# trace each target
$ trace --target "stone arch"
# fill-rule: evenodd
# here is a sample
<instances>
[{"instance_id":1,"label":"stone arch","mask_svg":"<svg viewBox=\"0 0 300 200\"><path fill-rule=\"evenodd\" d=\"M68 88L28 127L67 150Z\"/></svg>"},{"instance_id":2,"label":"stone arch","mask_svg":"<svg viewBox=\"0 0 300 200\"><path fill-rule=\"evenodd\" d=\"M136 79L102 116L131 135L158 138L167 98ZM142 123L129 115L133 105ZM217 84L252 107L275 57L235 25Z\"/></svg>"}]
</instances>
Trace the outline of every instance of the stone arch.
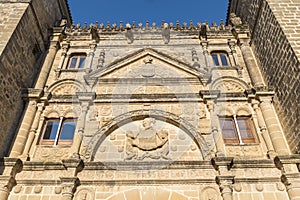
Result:
<instances>
[{"instance_id":1,"label":"stone arch","mask_svg":"<svg viewBox=\"0 0 300 200\"><path fill-rule=\"evenodd\" d=\"M80 116L80 109L78 108L72 109L74 108L70 108L66 109L63 113L63 117L68 118L76 118Z\"/></svg>"},{"instance_id":2,"label":"stone arch","mask_svg":"<svg viewBox=\"0 0 300 200\"><path fill-rule=\"evenodd\" d=\"M75 95L77 91L78 92L85 92L86 90L86 89L82 83L77 80L73 79L64 79L56 82L50 86L49 85L48 91L52 93L52 94L65 95Z\"/></svg>"},{"instance_id":3,"label":"stone arch","mask_svg":"<svg viewBox=\"0 0 300 200\"><path fill-rule=\"evenodd\" d=\"M221 106L217 108L216 114L219 116L231 116L235 115L235 111L229 106Z\"/></svg>"},{"instance_id":4,"label":"stone arch","mask_svg":"<svg viewBox=\"0 0 300 200\"><path fill-rule=\"evenodd\" d=\"M200 132L198 132L194 126L184 119L174 114L160 110L151 109L149 110L136 110L125 113L118 116L113 119L105 124L99 129L96 131L88 144L88 151L90 151L91 159L93 160L96 153L101 144L105 139L109 135L115 130L124 125L128 123L133 121L142 120L149 117L154 118L157 120L164 121L173 125L177 127L187 133L193 140L198 147L202 155L203 159L209 155L209 146Z\"/></svg>"},{"instance_id":5,"label":"stone arch","mask_svg":"<svg viewBox=\"0 0 300 200\"><path fill-rule=\"evenodd\" d=\"M249 85L245 82L244 81L239 79L235 77L229 76L224 76L219 78L218 78L211 83L211 87L209 87L213 90L219 90L222 92L243 92L247 89L249 89Z\"/></svg>"},{"instance_id":6,"label":"stone arch","mask_svg":"<svg viewBox=\"0 0 300 200\"><path fill-rule=\"evenodd\" d=\"M116 200L114 199L123 200L133 200L131 199L138 200L158 199L160 200L188 200L189 198L183 195L178 193L178 192L155 188L146 188L140 187L142 188L135 189L117 193L118 194L114 194L108 198L106 199L109 200Z\"/></svg>"},{"instance_id":7,"label":"stone arch","mask_svg":"<svg viewBox=\"0 0 300 200\"><path fill-rule=\"evenodd\" d=\"M248 116L252 115L252 111L251 110L248 106L244 105L246 106L239 107L236 111L236 115L241 116Z\"/></svg>"},{"instance_id":8,"label":"stone arch","mask_svg":"<svg viewBox=\"0 0 300 200\"><path fill-rule=\"evenodd\" d=\"M56 110L54 109L50 109L52 110L48 110L44 112L43 116L47 118L59 118L60 117L60 113Z\"/></svg>"}]
</instances>

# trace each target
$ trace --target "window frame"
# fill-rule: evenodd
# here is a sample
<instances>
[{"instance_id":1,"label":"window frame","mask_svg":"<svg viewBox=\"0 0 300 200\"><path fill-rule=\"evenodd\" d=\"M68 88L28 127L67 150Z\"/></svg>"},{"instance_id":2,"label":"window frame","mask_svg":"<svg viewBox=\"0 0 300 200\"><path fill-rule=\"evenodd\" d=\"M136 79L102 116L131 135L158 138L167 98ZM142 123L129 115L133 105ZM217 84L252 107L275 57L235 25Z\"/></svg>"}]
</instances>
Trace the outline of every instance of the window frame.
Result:
<instances>
[{"instance_id":1,"label":"window frame","mask_svg":"<svg viewBox=\"0 0 300 200\"><path fill-rule=\"evenodd\" d=\"M248 144L254 144L258 143L258 138L257 140L256 132L254 126L253 118L250 116L238 116L234 115L232 116L219 116L219 120L220 126L222 133L223 140L225 144L237 144L241 145ZM233 123L232 131L233 129L234 131L233 135L237 136L234 138L224 138L225 131L224 131L222 122L221 121L224 120L231 120ZM246 125L245 127L240 127L238 120L244 120ZM242 133L245 129L248 136L249 137L244 137Z\"/></svg>"},{"instance_id":2,"label":"window frame","mask_svg":"<svg viewBox=\"0 0 300 200\"><path fill-rule=\"evenodd\" d=\"M85 64L87 56L87 54L85 53L72 53L69 58L68 61L66 68L68 70L84 69L85 68ZM71 67L73 59L74 59L77 58L76 62L74 67ZM84 58L83 64L81 66L81 59Z\"/></svg>"},{"instance_id":3,"label":"window frame","mask_svg":"<svg viewBox=\"0 0 300 200\"><path fill-rule=\"evenodd\" d=\"M73 143L75 133L76 129L77 122L76 118L66 118L60 117L62 118L49 118L45 120L43 125L42 134L39 143L40 145L51 146L71 146ZM70 121L75 123L75 126L74 131L72 134L72 139L61 139L63 127L65 122L70 122ZM58 122L58 126L55 135L55 139L46 139L44 138L46 133L47 127L49 122Z\"/></svg>"},{"instance_id":4,"label":"window frame","mask_svg":"<svg viewBox=\"0 0 300 200\"><path fill-rule=\"evenodd\" d=\"M212 59L215 67L219 67L221 68L225 67L229 67L231 66L230 61L228 55L229 54L225 51L212 51L211 54ZM223 63L221 55L224 55L224 57L226 60L227 65L223 65L225 64ZM217 59L219 65L216 65L216 63L214 57L215 55Z\"/></svg>"}]
</instances>

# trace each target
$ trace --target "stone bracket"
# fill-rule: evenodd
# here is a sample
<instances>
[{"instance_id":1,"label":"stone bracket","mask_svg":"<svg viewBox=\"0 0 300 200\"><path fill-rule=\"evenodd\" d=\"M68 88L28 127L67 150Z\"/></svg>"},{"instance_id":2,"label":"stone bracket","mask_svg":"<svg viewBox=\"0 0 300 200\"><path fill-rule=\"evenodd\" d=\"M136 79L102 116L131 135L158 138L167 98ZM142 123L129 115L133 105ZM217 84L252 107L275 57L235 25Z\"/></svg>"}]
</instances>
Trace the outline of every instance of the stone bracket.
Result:
<instances>
[{"instance_id":1,"label":"stone bracket","mask_svg":"<svg viewBox=\"0 0 300 200\"><path fill-rule=\"evenodd\" d=\"M67 160L62 160L62 162L65 168L68 169L75 169L75 175L79 172L83 170L84 166L84 164L83 160L79 159L65 159Z\"/></svg>"},{"instance_id":2,"label":"stone bracket","mask_svg":"<svg viewBox=\"0 0 300 200\"><path fill-rule=\"evenodd\" d=\"M212 161L212 164L216 170L219 170L220 167L227 167L228 171L229 170L232 168L233 164L233 159L235 158L231 157L214 157L216 158L212 158L211 163Z\"/></svg>"}]
</instances>

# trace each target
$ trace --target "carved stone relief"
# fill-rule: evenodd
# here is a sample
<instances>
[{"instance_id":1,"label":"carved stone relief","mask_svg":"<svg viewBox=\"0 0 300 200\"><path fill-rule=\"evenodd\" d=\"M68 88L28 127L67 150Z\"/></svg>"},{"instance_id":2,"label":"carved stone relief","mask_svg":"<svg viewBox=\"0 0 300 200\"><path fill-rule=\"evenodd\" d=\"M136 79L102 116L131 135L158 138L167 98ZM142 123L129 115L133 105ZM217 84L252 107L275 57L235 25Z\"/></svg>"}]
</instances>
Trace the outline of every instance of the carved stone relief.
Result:
<instances>
[{"instance_id":1,"label":"carved stone relief","mask_svg":"<svg viewBox=\"0 0 300 200\"><path fill-rule=\"evenodd\" d=\"M180 131L185 134L190 135L189 140L184 140L180 145L181 149L178 148L178 152L182 152L184 148L190 149L191 143L189 144L185 143L188 141L194 142L200 151L200 155L196 158L199 159L206 158L209 153L209 147L202 135L197 131L193 125L186 121L182 118L175 115L171 113L159 110L136 110L125 113L119 116L114 118L100 127L100 129L90 138L85 151L88 154L94 159L98 151L105 141L111 143L111 141L105 140L106 136L105 137L106 132L111 131L112 128L117 127L121 127L114 131L121 131L126 126L118 126L128 120L143 116L150 116L154 118L158 117L160 123L164 123L162 126L172 125L172 127L174 128L169 127L169 134L174 129ZM123 136L126 136L126 143L129 139L128 144L125 147L125 152L129 152L130 147L134 147L134 149L140 151L142 150L150 152L159 147L160 150L166 150L163 147L167 146L169 139L166 138L167 134L160 127L159 131L163 131L158 134L153 135L153 141L157 140L156 147L154 141L152 148L143 146L143 142L139 142L146 138L144 138L141 136L137 136L137 130L132 131L132 133L128 133L129 129L123 132ZM113 147L115 155L118 151L119 147ZM166 151L161 151L165 153L159 155L160 157L167 155ZM177 145L181 140L176 140L173 145ZM163 121L166 120L173 122L170 124ZM177 124L180 125L180 128L175 126L171 124ZM122 136L122 133L117 133L120 135L118 137ZM85 153L83 151L83 156L86 157ZM137 122L129 122L127 123L139 123ZM132 157L135 157L135 150L134 153ZM150 137L145 139L147 140L152 137L148 136ZM118 142L117 140L113 140L114 142ZM119 145L123 142L119 142L118 146ZM146 157L150 158L149 154ZM108 148L111 149L112 147Z\"/></svg>"},{"instance_id":2,"label":"carved stone relief","mask_svg":"<svg viewBox=\"0 0 300 200\"><path fill-rule=\"evenodd\" d=\"M68 148L62 148L42 147L38 147L35 152L33 160L42 161L60 161L63 159L68 159L70 155L70 149Z\"/></svg>"},{"instance_id":3,"label":"carved stone relief","mask_svg":"<svg viewBox=\"0 0 300 200\"><path fill-rule=\"evenodd\" d=\"M126 133L127 138L126 151L127 156L126 159L129 160L133 159L142 160L145 158L159 159L161 158L168 159L169 148L168 141L168 130L155 130L153 126L156 121L154 118L146 118L142 121L143 129L136 133L131 131Z\"/></svg>"},{"instance_id":4,"label":"carved stone relief","mask_svg":"<svg viewBox=\"0 0 300 200\"><path fill-rule=\"evenodd\" d=\"M240 85L236 83L228 81L223 81L219 83L214 86L214 89L219 90L223 92L244 92L245 89Z\"/></svg>"},{"instance_id":5,"label":"carved stone relief","mask_svg":"<svg viewBox=\"0 0 300 200\"><path fill-rule=\"evenodd\" d=\"M56 87L51 91L53 93L51 94L58 95L74 95L77 93L75 92L80 92L84 90L78 85L74 83L68 82L63 84L62 84Z\"/></svg>"},{"instance_id":6,"label":"carved stone relief","mask_svg":"<svg viewBox=\"0 0 300 200\"><path fill-rule=\"evenodd\" d=\"M220 195L218 191L214 188L210 187L205 187L207 188L204 188L200 194L200 199L203 200L220 200Z\"/></svg>"},{"instance_id":7,"label":"carved stone relief","mask_svg":"<svg viewBox=\"0 0 300 200\"><path fill-rule=\"evenodd\" d=\"M83 189L79 189L75 195L75 198L73 199L78 200L94 200L94 192L89 189L85 188L81 188Z\"/></svg>"}]
</instances>

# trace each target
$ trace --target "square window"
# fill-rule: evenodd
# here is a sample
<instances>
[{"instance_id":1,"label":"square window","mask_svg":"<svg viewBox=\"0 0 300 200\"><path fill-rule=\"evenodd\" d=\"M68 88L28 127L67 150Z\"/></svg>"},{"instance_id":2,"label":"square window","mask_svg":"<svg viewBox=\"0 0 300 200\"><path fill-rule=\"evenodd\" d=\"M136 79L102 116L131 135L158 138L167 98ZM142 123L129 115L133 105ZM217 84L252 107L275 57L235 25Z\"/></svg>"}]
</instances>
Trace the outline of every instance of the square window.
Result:
<instances>
[{"instance_id":1,"label":"square window","mask_svg":"<svg viewBox=\"0 0 300 200\"><path fill-rule=\"evenodd\" d=\"M228 57L226 52L212 52L211 55L214 62L214 65L217 67L227 67L229 66Z\"/></svg>"},{"instance_id":2,"label":"square window","mask_svg":"<svg viewBox=\"0 0 300 200\"><path fill-rule=\"evenodd\" d=\"M76 127L76 121L73 119L61 119L63 120L57 119L48 119L45 124L44 128L44 132L41 142L40 140L40 144L45 145L71 145L72 143Z\"/></svg>"},{"instance_id":3,"label":"square window","mask_svg":"<svg viewBox=\"0 0 300 200\"><path fill-rule=\"evenodd\" d=\"M220 125L221 128L224 141L226 144L239 143L241 144L246 143L255 143L256 139L254 135L254 131L252 119L249 117L241 117L237 116L239 117L224 117L219 119Z\"/></svg>"},{"instance_id":4,"label":"square window","mask_svg":"<svg viewBox=\"0 0 300 200\"><path fill-rule=\"evenodd\" d=\"M84 54L74 54L70 57L69 62L69 63L67 67L69 69L79 69L84 68L86 57L86 55Z\"/></svg>"}]
</instances>

